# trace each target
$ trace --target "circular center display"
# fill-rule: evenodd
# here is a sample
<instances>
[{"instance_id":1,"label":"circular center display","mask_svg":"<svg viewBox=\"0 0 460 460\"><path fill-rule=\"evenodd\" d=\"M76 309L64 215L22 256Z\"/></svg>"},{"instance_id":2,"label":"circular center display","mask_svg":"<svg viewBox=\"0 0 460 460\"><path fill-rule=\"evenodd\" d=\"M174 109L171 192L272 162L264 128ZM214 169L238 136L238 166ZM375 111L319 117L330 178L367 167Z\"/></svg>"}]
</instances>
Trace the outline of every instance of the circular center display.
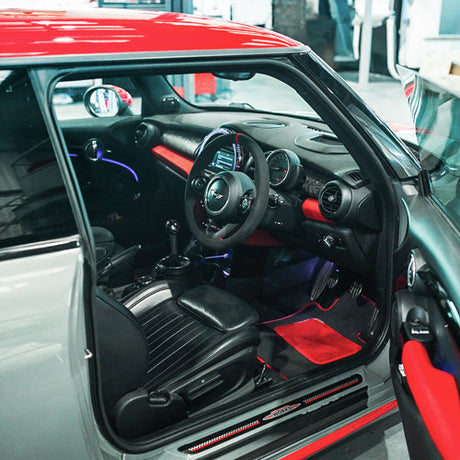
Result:
<instances>
[{"instance_id":1,"label":"circular center display","mask_svg":"<svg viewBox=\"0 0 460 460\"><path fill-rule=\"evenodd\" d=\"M219 213L225 206L228 200L229 192L229 188L225 180L221 178L217 178L216 180L210 182L205 195L205 204L208 211L213 214Z\"/></svg>"}]
</instances>

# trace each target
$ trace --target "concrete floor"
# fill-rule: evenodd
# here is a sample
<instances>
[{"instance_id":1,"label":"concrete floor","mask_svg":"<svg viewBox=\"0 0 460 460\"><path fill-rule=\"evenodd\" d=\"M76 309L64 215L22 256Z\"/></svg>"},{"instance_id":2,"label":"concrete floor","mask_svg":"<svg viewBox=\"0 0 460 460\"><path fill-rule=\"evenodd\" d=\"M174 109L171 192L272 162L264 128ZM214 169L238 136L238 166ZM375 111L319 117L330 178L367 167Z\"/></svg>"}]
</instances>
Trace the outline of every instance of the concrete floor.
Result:
<instances>
[{"instance_id":1,"label":"concrete floor","mask_svg":"<svg viewBox=\"0 0 460 460\"><path fill-rule=\"evenodd\" d=\"M402 85L399 81L385 75L371 74L369 83L361 86L358 82L358 71L341 71L340 74L347 82L382 119L389 124L392 129L403 138L416 142L412 119Z\"/></svg>"}]
</instances>

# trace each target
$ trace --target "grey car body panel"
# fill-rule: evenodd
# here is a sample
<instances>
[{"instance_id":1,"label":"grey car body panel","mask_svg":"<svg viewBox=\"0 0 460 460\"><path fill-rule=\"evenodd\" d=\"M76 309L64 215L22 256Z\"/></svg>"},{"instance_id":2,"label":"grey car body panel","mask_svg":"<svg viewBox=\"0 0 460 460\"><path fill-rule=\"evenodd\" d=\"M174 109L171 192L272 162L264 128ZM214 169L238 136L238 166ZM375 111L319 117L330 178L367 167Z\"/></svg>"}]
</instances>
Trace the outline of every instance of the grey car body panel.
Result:
<instances>
[{"instance_id":1,"label":"grey car body panel","mask_svg":"<svg viewBox=\"0 0 460 460\"><path fill-rule=\"evenodd\" d=\"M85 358L86 339L83 312L83 259L81 247L0 261L0 392L2 396L0 452L2 458L95 459L101 458L90 401L88 368Z\"/></svg>"}]
</instances>

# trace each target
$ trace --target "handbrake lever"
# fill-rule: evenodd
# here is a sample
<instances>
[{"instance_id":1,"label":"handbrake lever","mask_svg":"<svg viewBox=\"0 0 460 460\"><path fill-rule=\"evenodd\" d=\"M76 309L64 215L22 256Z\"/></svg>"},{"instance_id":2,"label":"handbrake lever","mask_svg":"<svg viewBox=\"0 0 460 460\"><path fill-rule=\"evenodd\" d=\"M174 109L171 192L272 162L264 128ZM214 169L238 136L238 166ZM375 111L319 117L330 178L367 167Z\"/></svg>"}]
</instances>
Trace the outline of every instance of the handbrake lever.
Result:
<instances>
[{"instance_id":1,"label":"handbrake lever","mask_svg":"<svg viewBox=\"0 0 460 460\"><path fill-rule=\"evenodd\" d=\"M106 263L102 269L98 270L98 281L106 279L111 272L115 271L127 263L131 261L135 257L142 247L141 245L135 245L126 249L115 255Z\"/></svg>"}]
</instances>

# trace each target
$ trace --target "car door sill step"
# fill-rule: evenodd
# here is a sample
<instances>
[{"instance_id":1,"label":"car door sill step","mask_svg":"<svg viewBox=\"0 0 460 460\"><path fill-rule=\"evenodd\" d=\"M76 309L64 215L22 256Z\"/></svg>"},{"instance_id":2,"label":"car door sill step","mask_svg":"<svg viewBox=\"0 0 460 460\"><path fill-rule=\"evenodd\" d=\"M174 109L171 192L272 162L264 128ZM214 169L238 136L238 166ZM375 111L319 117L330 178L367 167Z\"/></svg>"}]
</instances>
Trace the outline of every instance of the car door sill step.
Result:
<instances>
[{"instance_id":1,"label":"car door sill step","mask_svg":"<svg viewBox=\"0 0 460 460\"><path fill-rule=\"evenodd\" d=\"M362 382L362 377L357 374L299 398L272 410L266 411L239 424L233 425L226 429L217 432L205 438L202 438L194 442L181 447L179 450L188 454L193 454L200 453L227 440L236 438L241 435L280 418L320 401L328 399L342 392L358 385Z\"/></svg>"}]
</instances>

